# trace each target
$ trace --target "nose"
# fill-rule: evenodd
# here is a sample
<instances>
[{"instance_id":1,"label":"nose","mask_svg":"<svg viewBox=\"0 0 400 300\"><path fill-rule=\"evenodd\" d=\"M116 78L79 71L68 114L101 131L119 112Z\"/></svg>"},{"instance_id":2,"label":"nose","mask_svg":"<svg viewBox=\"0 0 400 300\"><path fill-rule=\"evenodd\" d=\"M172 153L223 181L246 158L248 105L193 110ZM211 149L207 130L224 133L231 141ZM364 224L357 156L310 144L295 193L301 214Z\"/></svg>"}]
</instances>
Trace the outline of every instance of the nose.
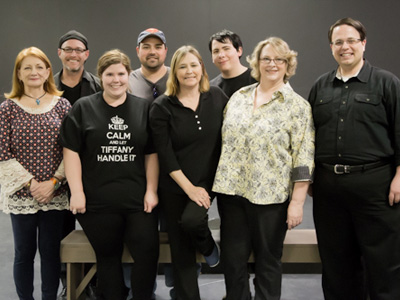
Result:
<instances>
[{"instance_id":1,"label":"nose","mask_svg":"<svg viewBox=\"0 0 400 300\"><path fill-rule=\"evenodd\" d=\"M269 65L272 65L277 66L276 61L275 63L275 59L271 59L271 62L270 60Z\"/></svg>"}]
</instances>

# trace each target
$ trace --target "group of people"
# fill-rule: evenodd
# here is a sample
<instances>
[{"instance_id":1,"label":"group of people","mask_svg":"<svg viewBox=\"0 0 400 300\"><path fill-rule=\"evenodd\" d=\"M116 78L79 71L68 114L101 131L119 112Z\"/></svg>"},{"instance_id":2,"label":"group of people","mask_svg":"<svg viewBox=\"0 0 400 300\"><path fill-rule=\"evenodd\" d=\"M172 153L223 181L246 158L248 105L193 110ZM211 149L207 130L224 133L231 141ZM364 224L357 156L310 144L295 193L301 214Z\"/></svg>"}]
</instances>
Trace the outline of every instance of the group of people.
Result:
<instances>
[{"instance_id":1,"label":"group of people","mask_svg":"<svg viewBox=\"0 0 400 300\"><path fill-rule=\"evenodd\" d=\"M168 231L172 257L173 299L200 300L196 251L201 253L211 268L221 263L225 278L227 300L251 300L247 262L252 250L255 258L255 300L280 299L282 275L281 257L286 232L302 223L303 207L307 193L313 196L314 218L323 270L322 283L325 300L369 299L378 300L400 299L400 170L400 80L392 74L372 66L364 58L367 31L359 21L344 17L331 26L328 37L337 68L319 78L311 89L308 101L296 93L288 83L297 68L297 53L281 38L271 37L259 42L248 59L249 69L240 62L244 47L237 34L226 29L211 36L209 46L213 62L221 74L209 81L202 56L193 46L184 45L173 53L170 67L166 67L167 45L164 33L152 27L139 33L136 50L141 67L132 71L129 57L118 49L107 51L98 60L97 77L83 69L89 55L88 42L85 36L73 30L60 37L58 54L63 64L63 70L53 77L50 61L42 51L32 46L18 53L14 68L12 89L0 107L0 160L1 210L11 215L15 249L14 278L19 299L33 299L33 260L38 247L41 257L42 299L56 299L61 269L59 251L61 239L75 228L75 215L97 255L97 298L107 300L154 299L159 249L158 228ZM208 210L216 198L221 222L221 241L216 243L208 226ZM125 243L135 263L123 266L121 260Z\"/></svg>"}]
</instances>

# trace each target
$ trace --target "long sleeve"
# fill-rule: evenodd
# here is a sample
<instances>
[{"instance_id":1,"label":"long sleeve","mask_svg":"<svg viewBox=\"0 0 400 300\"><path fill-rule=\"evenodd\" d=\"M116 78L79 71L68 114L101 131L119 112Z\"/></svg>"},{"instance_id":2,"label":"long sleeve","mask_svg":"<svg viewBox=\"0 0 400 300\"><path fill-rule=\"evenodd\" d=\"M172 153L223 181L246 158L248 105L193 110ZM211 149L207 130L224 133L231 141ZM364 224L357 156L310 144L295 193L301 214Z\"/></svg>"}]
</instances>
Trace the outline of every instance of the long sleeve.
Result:
<instances>
[{"instance_id":1,"label":"long sleeve","mask_svg":"<svg viewBox=\"0 0 400 300\"><path fill-rule=\"evenodd\" d=\"M168 111L167 108L157 103L153 103L150 112L150 124L153 136L153 140L159 157L160 164L164 169L168 173L181 169L175 154L172 143L170 132L171 127L169 123L172 116Z\"/></svg>"}]
</instances>

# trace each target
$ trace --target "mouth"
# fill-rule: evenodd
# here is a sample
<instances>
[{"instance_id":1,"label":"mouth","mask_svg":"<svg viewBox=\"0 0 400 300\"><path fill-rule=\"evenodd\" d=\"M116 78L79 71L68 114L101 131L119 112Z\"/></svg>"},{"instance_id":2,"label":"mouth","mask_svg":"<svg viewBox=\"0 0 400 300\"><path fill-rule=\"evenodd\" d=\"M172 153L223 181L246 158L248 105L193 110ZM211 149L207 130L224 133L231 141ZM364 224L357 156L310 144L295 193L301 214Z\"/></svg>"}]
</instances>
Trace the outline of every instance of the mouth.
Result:
<instances>
[{"instance_id":1,"label":"mouth","mask_svg":"<svg viewBox=\"0 0 400 300\"><path fill-rule=\"evenodd\" d=\"M345 58L353 56L353 53L344 53L340 54L340 56Z\"/></svg>"}]
</instances>

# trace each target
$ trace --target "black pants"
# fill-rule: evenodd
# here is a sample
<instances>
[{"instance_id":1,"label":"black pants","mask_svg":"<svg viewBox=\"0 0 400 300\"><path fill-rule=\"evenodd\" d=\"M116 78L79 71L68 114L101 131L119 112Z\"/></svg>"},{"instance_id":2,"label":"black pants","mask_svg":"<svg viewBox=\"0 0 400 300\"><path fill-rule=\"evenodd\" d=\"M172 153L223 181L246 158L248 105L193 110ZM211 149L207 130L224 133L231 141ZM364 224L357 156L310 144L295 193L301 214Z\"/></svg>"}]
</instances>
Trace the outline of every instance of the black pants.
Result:
<instances>
[{"instance_id":1,"label":"black pants","mask_svg":"<svg viewBox=\"0 0 400 300\"><path fill-rule=\"evenodd\" d=\"M133 300L147 300L151 299L154 283L156 278L159 250L159 237L157 227L157 219L154 213L149 214L144 212L124 213L99 213L87 212L84 214L78 214L77 218L86 234L96 254L97 266L98 288L105 300L125 300L127 295L127 290L124 285L121 258L123 250L123 245L125 242L135 262L132 265L131 283L133 294Z\"/></svg>"},{"instance_id":2,"label":"black pants","mask_svg":"<svg viewBox=\"0 0 400 300\"><path fill-rule=\"evenodd\" d=\"M400 208L398 204L390 208L388 201L389 187L395 171L389 164L375 169L350 174L338 175L317 166L313 186L314 208L314 217L321 259L323 267L322 282L325 300L352 300L365 299L364 290L361 272L362 268L361 257L364 261L366 276L371 300L389 300L400 299Z\"/></svg>"},{"instance_id":3,"label":"black pants","mask_svg":"<svg viewBox=\"0 0 400 300\"><path fill-rule=\"evenodd\" d=\"M166 215L167 225L167 229L169 237L173 265L174 279L174 283L177 294L177 299L182 300L200 300L199 288L197 278L196 249L204 255L210 255L213 249L215 244L208 226L208 218L207 209L198 205L183 194L174 194L164 190L160 189L159 192L160 203L163 207Z\"/></svg>"},{"instance_id":4,"label":"black pants","mask_svg":"<svg viewBox=\"0 0 400 300\"><path fill-rule=\"evenodd\" d=\"M253 204L246 199L238 196L218 195L218 207L221 220L221 254L222 264L224 271L227 294L226 300L250 300L250 294L247 263L252 250L254 250L255 260L256 291L255 300L275 300L280 299L282 272L281 259L283 248L283 244L287 228L286 224L288 201L282 204L260 205Z\"/></svg>"}]
</instances>

